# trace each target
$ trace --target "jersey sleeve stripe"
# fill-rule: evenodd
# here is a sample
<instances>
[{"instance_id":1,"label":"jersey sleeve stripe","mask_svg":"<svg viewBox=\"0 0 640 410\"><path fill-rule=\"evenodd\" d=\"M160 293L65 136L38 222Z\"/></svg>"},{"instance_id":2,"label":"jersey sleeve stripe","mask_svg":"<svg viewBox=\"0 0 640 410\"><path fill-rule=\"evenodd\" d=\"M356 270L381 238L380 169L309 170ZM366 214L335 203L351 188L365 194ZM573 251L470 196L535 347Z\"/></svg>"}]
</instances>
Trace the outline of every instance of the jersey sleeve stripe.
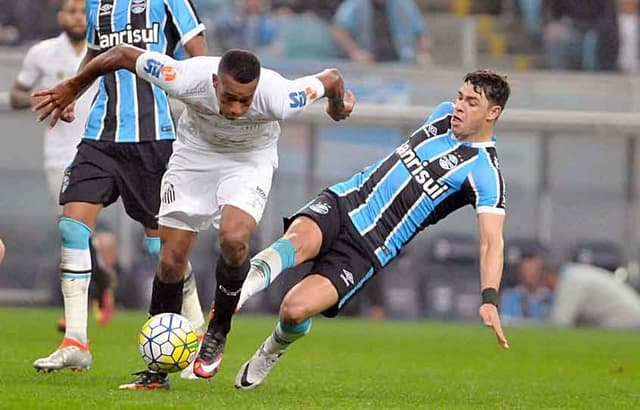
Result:
<instances>
[{"instance_id":1,"label":"jersey sleeve stripe","mask_svg":"<svg viewBox=\"0 0 640 410\"><path fill-rule=\"evenodd\" d=\"M491 168L494 175L495 180L496 194L496 198L495 207L504 207L504 188L502 179L501 174L499 170L495 165L491 157L491 153L485 148L484 148L487 158L488 163Z\"/></svg>"},{"instance_id":2,"label":"jersey sleeve stripe","mask_svg":"<svg viewBox=\"0 0 640 410\"><path fill-rule=\"evenodd\" d=\"M196 27L185 34L182 35L181 38L180 42L184 45L205 30L205 25L201 23L196 26Z\"/></svg>"},{"instance_id":3,"label":"jersey sleeve stripe","mask_svg":"<svg viewBox=\"0 0 640 410\"><path fill-rule=\"evenodd\" d=\"M481 207L477 207L476 212L478 214L482 213L486 213L500 215L505 215L505 209L501 208L486 206L479 206Z\"/></svg>"},{"instance_id":4,"label":"jersey sleeve stripe","mask_svg":"<svg viewBox=\"0 0 640 410\"><path fill-rule=\"evenodd\" d=\"M470 173L468 177L469 183L472 189L475 196L474 205L474 206L477 210L478 207L480 195L479 195L475 181L472 174Z\"/></svg>"}]
</instances>

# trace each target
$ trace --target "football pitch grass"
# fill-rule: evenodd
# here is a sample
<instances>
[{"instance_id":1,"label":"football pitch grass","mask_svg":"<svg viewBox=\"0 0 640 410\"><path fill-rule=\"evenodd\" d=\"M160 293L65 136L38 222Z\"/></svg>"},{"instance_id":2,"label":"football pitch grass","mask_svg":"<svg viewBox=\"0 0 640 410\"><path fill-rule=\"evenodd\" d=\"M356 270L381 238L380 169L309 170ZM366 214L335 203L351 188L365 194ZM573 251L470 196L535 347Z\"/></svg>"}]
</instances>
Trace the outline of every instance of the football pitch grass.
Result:
<instances>
[{"instance_id":1,"label":"football pitch grass","mask_svg":"<svg viewBox=\"0 0 640 410\"><path fill-rule=\"evenodd\" d=\"M49 354L62 337L53 327L61 309L0 308L0 408L76 408L213 409L260 408L331 409L448 408L469 409L551 408L602 409L640 408L640 332L625 332L506 327L505 331L511 347L508 351L501 350L491 332L478 324L449 324L430 322L372 322L360 319L315 319L309 335L293 346L284 356L264 385L253 391L239 391L233 385L235 374L273 328L276 317L240 316L235 319L220 373L209 381L184 381L174 374L169 391L118 391L117 385L132 380L130 373L143 368L137 349L136 335L146 316L142 311L118 311L111 324L102 328L90 320L90 333L94 365L88 372L36 373L31 364L35 358Z\"/></svg>"}]
</instances>

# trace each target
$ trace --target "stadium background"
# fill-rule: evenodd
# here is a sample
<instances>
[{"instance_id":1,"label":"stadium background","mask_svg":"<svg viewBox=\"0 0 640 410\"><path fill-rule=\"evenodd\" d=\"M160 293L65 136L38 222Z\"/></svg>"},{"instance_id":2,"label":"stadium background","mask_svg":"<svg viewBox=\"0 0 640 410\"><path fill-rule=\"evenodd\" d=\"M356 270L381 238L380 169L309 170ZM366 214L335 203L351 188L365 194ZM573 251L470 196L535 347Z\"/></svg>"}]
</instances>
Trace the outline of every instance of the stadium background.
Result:
<instances>
[{"instance_id":1,"label":"stadium background","mask_svg":"<svg viewBox=\"0 0 640 410\"><path fill-rule=\"evenodd\" d=\"M508 216L505 232L507 243L507 280L513 263L517 263L517 252L509 252L509 244L537 240L567 259L579 255L575 248L589 241L596 250L608 245L619 258L619 276L638 286L637 261L640 249L638 207L638 120L635 114L640 110L640 82L633 68L626 72L619 69L607 72L545 70L544 54L523 28L522 4L516 1L423 1L418 0L432 45L430 63L423 65L391 62L363 65L340 59L328 33L331 13L340 2L273 2L272 16L278 23L279 52L264 50L263 63L291 77L333 65L339 67L360 101L355 115L340 127L328 123L319 107L294 122L285 124L280 144L280 165L267 210L254 244L257 250L279 234L281 216L292 211L327 184L346 177L395 146L428 115L431 108L443 100L451 100L464 73L476 67L491 67L508 73L513 92L506 111L497 128L500 158L508 188ZM56 34L54 1L34 11L40 29L23 29L22 15L30 2L19 5L4 4L4 33L12 23L20 33L12 45L2 46L0 65L0 119L5 140L0 155L0 231L9 249L0 278L0 301L12 303L50 303L58 300L55 262L58 252L56 224L48 209L42 162L41 128L29 112L12 112L6 99L27 48L36 38ZM473 318L476 292L475 224L472 209L466 209L418 237L388 275L383 299L391 316L414 317L436 314L429 308L435 293L450 296L448 317ZM148 284L137 279L152 276L153 264L143 252L141 230L128 220L119 206L108 210L107 220L119 238L121 274L118 298L130 307L146 307ZM209 303L216 236L213 231L202 233L193 257L203 303ZM216 18L230 5L220 0L195 0L195 4L209 28L208 39L212 53L220 53L222 40L216 30ZM280 290L249 308L273 310L277 306ZM452 241L453 255L437 255L437 240ZM455 279L448 274L447 262L457 263ZM11 22L10 8L17 9ZM295 35L305 28L306 36ZM294 12L283 12L284 5Z\"/></svg>"}]
</instances>

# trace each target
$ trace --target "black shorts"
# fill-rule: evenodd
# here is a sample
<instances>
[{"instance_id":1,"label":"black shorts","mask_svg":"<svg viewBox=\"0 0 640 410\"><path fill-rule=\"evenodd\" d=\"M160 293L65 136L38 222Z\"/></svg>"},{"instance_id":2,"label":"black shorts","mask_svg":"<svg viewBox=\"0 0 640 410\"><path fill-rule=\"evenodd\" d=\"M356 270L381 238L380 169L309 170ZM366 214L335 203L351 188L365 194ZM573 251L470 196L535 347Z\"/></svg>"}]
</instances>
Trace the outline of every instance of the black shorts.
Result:
<instances>
[{"instance_id":1,"label":"black shorts","mask_svg":"<svg viewBox=\"0 0 640 410\"><path fill-rule=\"evenodd\" d=\"M137 143L122 143L82 140L78 146L76 155L71 165L66 169L61 188L59 201L60 205L70 202L100 203L107 207L121 197L127 214L148 229L158 229L157 216L160 204L160 190L162 177L166 169L172 150L172 141L157 141Z\"/></svg>"},{"instance_id":2,"label":"black shorts","mask_svg":"<svg viewBox=\"0 0 640 410\"><path fill-rule=\"evenodd\" d=\"M329 279L338 292L338 303L322 313L328 317L335 317L339 312L377 271L379 267L368 254L357 235L351 227L349 218L340 208L337 198L332 192L325 190L312 201L293 215L285 220L285 230L298 216L306 216L314 220L321 230L323 235L323 241L319 254L315 259L309 275L318 274Z\"/></svg>"}]
</instances>

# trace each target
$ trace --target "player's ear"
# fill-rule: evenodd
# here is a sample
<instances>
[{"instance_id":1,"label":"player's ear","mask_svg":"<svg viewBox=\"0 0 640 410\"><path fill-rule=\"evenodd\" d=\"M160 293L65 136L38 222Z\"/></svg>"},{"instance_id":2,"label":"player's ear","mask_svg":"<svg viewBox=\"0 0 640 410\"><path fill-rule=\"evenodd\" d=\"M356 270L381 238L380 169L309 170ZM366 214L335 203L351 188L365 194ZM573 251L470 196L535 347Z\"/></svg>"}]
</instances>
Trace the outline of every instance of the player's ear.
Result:
<instances>
[{"instance_id":1,"label":"player's ear","mask_svg":"<svg viewBox=\"0 0 640 410\"><path fill-rule=\"evenodd\" d=\"M215 89L217 89L219 81L219 78L216 73L212 74L212 82Z\"/></svg>"},{"instance_id":2,"label":"player's ear","mask_svg":"<svg viewBox=\"0 0 640 410\"><path fill-rule=\"evenodd\" d=\"M487 116L487 120L490 121L496 121L502 112L502 108L498 105L494 105L489 108L489 110Z\"/></svg>"}]
</instances>

